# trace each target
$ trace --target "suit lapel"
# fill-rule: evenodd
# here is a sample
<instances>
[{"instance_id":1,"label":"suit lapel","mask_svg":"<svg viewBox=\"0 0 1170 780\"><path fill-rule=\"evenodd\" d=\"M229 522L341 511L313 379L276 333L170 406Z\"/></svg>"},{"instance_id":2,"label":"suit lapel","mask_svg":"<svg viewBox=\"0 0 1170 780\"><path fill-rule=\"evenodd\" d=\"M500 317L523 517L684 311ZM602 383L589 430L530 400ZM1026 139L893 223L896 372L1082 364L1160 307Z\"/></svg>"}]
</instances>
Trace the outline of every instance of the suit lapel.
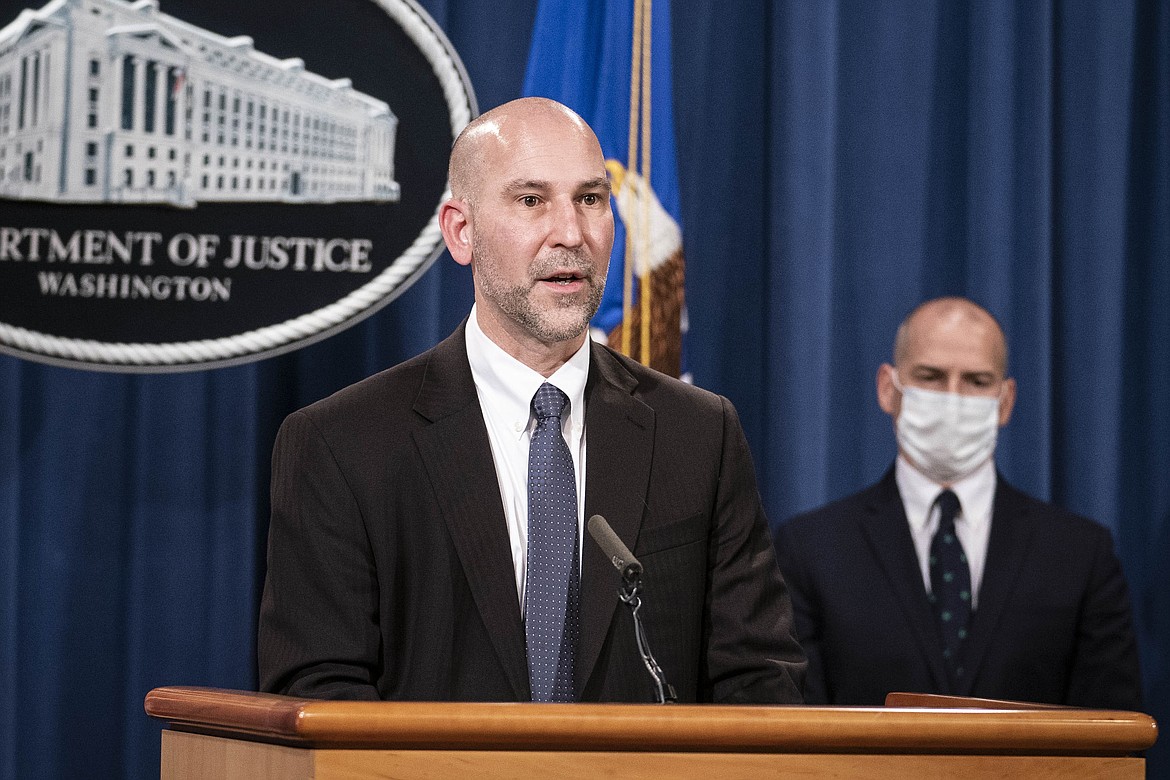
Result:
<instances>
[{"instance_id":1,"label":"suit lapel","mask_svg":"<svg viewBox=\"0 0 1170 780\"><path fill-rule=\"evenodd\" d=\"M414 434L423 463L435 487L436 499L465 573L474 600L502 666L518 700L527 701L530 697L524 634L505 519L487 433L467 359L463 326L433 350L413 409L432 423Z\"/></svg>"},{"instance_id":2,"label":"suit lapel","mask_svg":"<svg viewBox=\"0 0 1170 780\"><path fill-rule=\"evenodd\" d=\"M892 467L866 498L866 510L861 523L861 529L879 566L882 570L926 661L937 691L946 691L949 687L934 614L928 600L917 555Z\"/></svg>"},{"instance_id":3,"label":"suit lapel","mask_svg":"<svg viewBox=\"0 0 1170 780\"><path fill-rule=\"evenodd\" d=\"M1025 560L1032 531L1028 518L1028 506L1021 495L1005 482L997 472L995 497L993 505L992 521L982 582L978 596L978 607L972 617L969 635L964 653L964 665L968 673L960 695L969 695L982 663L995 634L997 626L1014 590Z\"/></svg>"},{"instance_id":4,"label":"suit lapel","mask_svg":"<svg viewBox=\"0 0 1170 780\"><path fill-rule=\"evenodd\" d=\"M649 480L654 431L654 411L631 395L638 381L603 347L593 344L591 368L586 390L586 424L587 450L585 519L597 513L603 516L621 539L633 550L641 527ZM581 631L575 673L575 690L581 694L596 665L618 603L619 574L592 538L585 538L582 549L582 580L580 606Z\"/></svg>"}]
</instances>

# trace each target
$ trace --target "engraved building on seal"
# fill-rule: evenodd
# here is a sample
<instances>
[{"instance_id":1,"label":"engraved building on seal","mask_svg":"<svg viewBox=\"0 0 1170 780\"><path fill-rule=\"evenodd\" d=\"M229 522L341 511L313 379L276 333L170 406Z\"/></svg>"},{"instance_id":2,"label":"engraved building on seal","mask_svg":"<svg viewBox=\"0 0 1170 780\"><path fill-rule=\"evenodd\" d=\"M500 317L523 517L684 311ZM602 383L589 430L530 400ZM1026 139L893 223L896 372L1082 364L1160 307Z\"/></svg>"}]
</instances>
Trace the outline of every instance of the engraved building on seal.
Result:
<instances>
[{"instance_id":1,"label":"engraved building on seal","mask_svg":"<svg viewBox=\"0 0 1170 780\"><path fill-rule=\"evenodd\" d=\"M399 200L393 161L397 119L386 103L353 89L350 79L329 79L306 70L301 58L279 59L256 50L250 36L224 37L161 12L157 0L54 0L38 10L26 10L0 31L0 198L75 203L163 203L193 208L200 201L314 203Z\"/></svg>"}]
</instances>

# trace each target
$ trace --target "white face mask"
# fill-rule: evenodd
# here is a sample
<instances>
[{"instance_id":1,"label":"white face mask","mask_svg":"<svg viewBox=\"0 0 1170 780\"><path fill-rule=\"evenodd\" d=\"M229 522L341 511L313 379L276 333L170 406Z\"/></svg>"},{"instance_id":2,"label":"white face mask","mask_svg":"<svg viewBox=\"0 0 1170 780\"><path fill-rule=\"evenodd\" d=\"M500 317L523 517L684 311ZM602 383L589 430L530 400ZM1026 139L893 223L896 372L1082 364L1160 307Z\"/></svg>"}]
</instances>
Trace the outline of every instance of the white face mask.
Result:
<instances>
[{"instance_id":1,"label":"white face mask","mask_svg":"<svg viewBox=\"0 0 1170 780\"><path fill-rule=\"evenodd\" d=\"M990 458L994 451L998 432L1000 397L971 396L901 386L895 373L893 377L894 386L902 393L901 409L896 421L897 441L904 454L925 474L937 483L949 484L970 474Z\"/></svg>"}]
</instances>

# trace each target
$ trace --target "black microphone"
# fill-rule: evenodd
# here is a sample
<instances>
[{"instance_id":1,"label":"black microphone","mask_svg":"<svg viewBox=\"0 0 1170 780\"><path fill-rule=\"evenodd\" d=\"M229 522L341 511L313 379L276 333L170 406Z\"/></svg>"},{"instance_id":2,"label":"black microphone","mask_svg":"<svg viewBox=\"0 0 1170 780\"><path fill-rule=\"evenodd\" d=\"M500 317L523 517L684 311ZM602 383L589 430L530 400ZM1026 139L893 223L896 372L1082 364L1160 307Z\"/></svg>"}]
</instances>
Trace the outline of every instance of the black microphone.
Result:
<instances>
[{"instance_id":1,"label":"black microphone","mask_svg":"<svg viewBox=\"0 0 1170 780\"><path fill-rule=\"evenodd\" d=\"M624 581L631 583L639 580L644 568L602 516L595 514L589 518L588 527L589 532L615 567L621 574Z\"/></svg>"},{"instance_id":2,"label":"black microphone","mask_svg":"<svg viewBox=\"0 0 1170 780\"><path fill-rule=\"evenodd\" d=\"M665 678L665 674L651 653L639 613L641 602L639 592L643 567L602 516L595 514L588 519L588 531L622 576L622 584L619 590L619 599L630 608L634 624L636 643L645 667L653 679L658 703L674 703L677 699L675 691Z\"/></svg>"}]
</instances>

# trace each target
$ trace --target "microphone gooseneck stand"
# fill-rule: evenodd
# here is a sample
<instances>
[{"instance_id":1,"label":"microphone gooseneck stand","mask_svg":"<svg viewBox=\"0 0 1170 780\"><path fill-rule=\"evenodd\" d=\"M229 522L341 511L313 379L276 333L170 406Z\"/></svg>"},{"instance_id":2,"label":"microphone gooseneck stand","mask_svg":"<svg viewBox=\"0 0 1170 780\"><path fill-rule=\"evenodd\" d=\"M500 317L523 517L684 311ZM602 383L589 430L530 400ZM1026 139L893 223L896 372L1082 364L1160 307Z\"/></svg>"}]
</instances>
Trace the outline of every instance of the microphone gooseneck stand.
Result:
<instances>
[{"instance_id":1,"label":"microphone gooseneck stand","mask_svg":"<svg viewBox=\"0 0 1170 780\"><path fill-rule=\"evenodd\" d=\"M639 612L641 606L640 589L640 572L636 572L633 576L623 577L618 598L629 607L633 619L636 643L644 664L654 681L657 701L661 704L677 702L676 690L666 681L664 673L651 652Z\"/></svg>"},{"instance_id":2,"label":"microphone gooseneck stand","mask_svg":"<svg viewBox=\"0 0 1170 780\"><path fill-rule=\"evenodd\" d=\"M643 567L601 515L595 514L588 519L587 529L611 563L620 573L621 583L618 590L619 599L630 608L634 624L636 644L644 665L654 681L657 702L663 704L677 702L676 690L666 681L664 672L651 653L639 612L641 601L639 594Z\"/></svg>"}]
</instances>

